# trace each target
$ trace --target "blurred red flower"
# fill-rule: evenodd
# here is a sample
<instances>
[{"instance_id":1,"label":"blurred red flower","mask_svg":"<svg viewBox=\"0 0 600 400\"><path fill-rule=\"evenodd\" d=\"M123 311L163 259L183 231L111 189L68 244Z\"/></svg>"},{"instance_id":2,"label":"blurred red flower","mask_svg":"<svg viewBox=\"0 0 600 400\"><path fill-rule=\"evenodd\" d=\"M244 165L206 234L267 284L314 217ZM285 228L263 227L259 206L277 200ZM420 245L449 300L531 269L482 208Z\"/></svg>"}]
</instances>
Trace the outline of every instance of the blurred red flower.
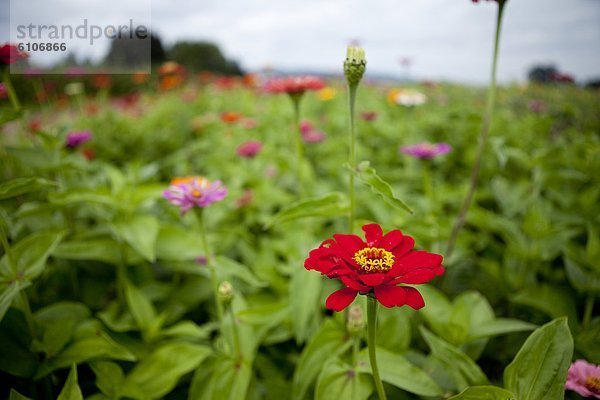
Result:
<instances>
[{"instance_id":1,"label":"blurred red flower","mask_svg":"<svg viewBox=\"0 0 600 400\"><path fill-rule=\"evenodd\" d=\"M27 53L21 51L14 45L8 43L0 46L0 64L4 64L8 65L19 61L28 57Z\"/></svg>"},{"instance_id":2,"label":"blurred red flower","mask_svg":"<svg viewBox=\"0 0 600 400\"><path fill-rule=\"evenodd\" d=\"M322 89L325 87L325 82L320 78L312 76L301 76L299 77L293 77L272 79L266 82L264 88L265 92L274 93L302 94L306 91L314 91Z\"/></svg>"},{"instance_id":3,"label":"blurred red flower","mask_svg":"<svg viewBox=\"0 0 600 400\"><path fill-rule=\"evenodd\" d=\"M326 307L335 311L341 311L353 302L357 294L369 295L374 297L387 308L406 305L418 310L424 306L424 301L420 293L410 285L423 284L444 273L441 255L415 250L413 237L403 235L400 230L393 230L384 235L381 227L377 224L369 224L362 227L365 234L366 241L355 235L335 234L332 239L324 241L319 248L312 250L304 264L306 269L318 271L330 278L340 280L346 287L332 293L326 300Z\"/></svg>"}]
</instances>

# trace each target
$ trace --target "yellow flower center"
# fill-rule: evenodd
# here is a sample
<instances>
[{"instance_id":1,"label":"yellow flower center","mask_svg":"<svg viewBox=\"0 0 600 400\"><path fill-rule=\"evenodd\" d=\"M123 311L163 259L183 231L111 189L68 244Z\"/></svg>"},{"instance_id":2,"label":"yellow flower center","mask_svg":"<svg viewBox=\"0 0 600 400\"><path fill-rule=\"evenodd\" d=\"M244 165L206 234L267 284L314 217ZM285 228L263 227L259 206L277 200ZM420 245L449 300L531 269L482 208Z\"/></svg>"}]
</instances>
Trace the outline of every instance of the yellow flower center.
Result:
<instances>
[{"instance_id":1,"label":"yellow flower center","mask_svg":"<svg viewBox=\"0 0 600 400\"><path fill-rule=\"evenodd\" d=\"M382 248L368 247L358 251L354 254L353 259L362 269L365 273L371 273L386 272L390 270L394 263L394 255L390 252Z\"/></svg>"},{"instance_id":2,"label":"yellow flower center","mask_svg":"<svg viewBox=\"0 0 600 400\"><path fill-rule=\"evenodd\" d=\"M197 189L195 189L192 191L192 195L197 198L201 196L201 191Z\"/></svg>"},{"instance_id":3,"label":"yellow flower center","mask_svg":"<svg viewBox=\"0 0 600 400\"><path fill-rule=\"evenodd\" d=\"M598 377L594 377L590 376L586 378L585 385L588 389L595 393L600 393L600 378Z\"/></svg>"}]
</instances>

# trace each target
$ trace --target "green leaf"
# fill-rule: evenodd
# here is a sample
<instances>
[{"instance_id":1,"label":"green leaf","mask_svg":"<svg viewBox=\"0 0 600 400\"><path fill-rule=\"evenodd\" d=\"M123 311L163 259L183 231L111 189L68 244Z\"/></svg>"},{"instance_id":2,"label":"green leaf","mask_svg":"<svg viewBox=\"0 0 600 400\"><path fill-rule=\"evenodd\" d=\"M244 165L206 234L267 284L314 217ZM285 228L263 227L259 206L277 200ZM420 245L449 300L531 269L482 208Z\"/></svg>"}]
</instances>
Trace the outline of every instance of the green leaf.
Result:
<instances>
[{"instance_id":1,"label":"green leaf","mask_svg":"<svg viewBox=\"0 0 600 400\"><path fill-rule=\"evenodd\" d=\"M432 333L421 325L420 330L423 337L430 348L433 356L441 362L447 369L453 378L455 385L458 390L462 390L469 386L476 385L482 385L489 384L488 379L477 364L463 352Z\"/></svg>"},{"instance_id":2,"label":"green leaf","mask_svg":"<svg viewBox=\"0 0 600 400\"><path fill-rule=\"evenodd\" d=\"M56 249L53 255L59 258L77 260L92 260L104 262L113 265L119 265L122 261L118 242L110 238L102 238L100 239L72 240L67 242L62 242ZM132 258L127 257L128 261Z\"/></svg>"},{"instance_id":3,"label":"green leaf","mask_svg":"<svg viewBox=\"0 0 600 400\"><path fill-rule=\"evenodd\" d=\"M444 392L428 374L410 362L403 356L378 347L377 350L377 360L380 372L381 379L385 382L404 390L422 396L429 396L442 397ZM359 364L359 371L368 374L372 374L367 348L361 354Z\"/></svg>"},{"instance_id":4,"label":"green leaf","mask_svg":"<svg viewBox=\"0 0 600 400\"><path fill-rule=\"evenodd\" d=\"M201 246L202 240L200 234L179 226L171 225L161 225L156 244L156 257L162 260L179 261L186 261L195 259L202 254Z\"/></svg>"},{"instance_id":5,"label":"green leaf","mask_svg":"<svg viewBox=\"0 0 600 400\"><path fill-rule=\"evenodd\" d=\"M365 400L369 397L373 389L372 379L365 374L358 373L349 366L338 360L325 364L320 374L317 383L315 393L315 400L338 400L342 399Z\"/></svg>"},{"instance_id":6,"label":"green leaf","mask_svg":"<svg viewBox=\"0 0 600 400\"><path fill-rule=\"evenodd\" d=\"M533 400L562 399L564 395L564 386L573 353L573 340L565 318L557 318L534 331L525 342L513 360L504 371L504 382L507 389L514 393L519 400Z\"/></svg>"},{"instance_id":7,"label":"green leaf","mask_svg":"<svg viewBox=\"0 0 600 400\"><path fill-rule=\"evenodd\" d=\"M265 287L267 284L259 280L251 271L248 267L236 261L224 256L217 256L214 261L216 265L217 274L220 280L226 280L234 277L239 279L250 285L252 287L256 288Z\"/></svg>"},{"instance_id":8,"label":"green leaf","mask_svg":"<svg viewBox=\"0 0 600 400\"><path fill-rule=\"evenodd\" d=\"M596 259L588 255L589 251L584 251L574 245L571 245L566 248L564 260L566 269L567 276L572 285L581 293L591 294L600 293L600 268L597 264ZM588 245L593 241L588 238Z\"/></svg>"},{"instance_id":9,"label":"green leaf","mask_svg":"<svg viewBox=\"0 0 600 400\"><path fill-rule=\"evenodd\" d=\"M167 337L184 338L190 338L198 340L208 339L211 333L216 327L210 324L206 324L202 326L198 326L198 325L191 321L182 321L168 328L161 331L159 335Z\"/></svg>"},{"instance_id":10,"label":"green leaf","mask_svg":"<svg viewBox=\"0 0 600 400\"><path fill-rule=\"evenodd\" d=\"M529 306L539 310L554 318L568 316L569 323L573 328L577 323L577 313L573 297L564 288L547 284L543 284L536 286L529 286L509 298L512 302Z\"/></svg>"},{"instance_id":11,"label":"green leaf","mask_svg":"<svg viewBox=\"0 0 600 400\"><path fill-rule=\"evenodd\" d=\"M344 352L350 347L351 343L345 331L337 321L328 318L314 335L302 352L294 373L293 382L292 398L298 400L304 399L306 393L311 385L317 377L323 365L329 360Z\"/></svg>"},{"instance_id":12,"label":"green leaf","mask_svg":"<svg viewBox=\"0 0 600 400\"><path fill-rule=\"evenodd\" d=\"M127 243L148 261L153 262L156 260L156 245L159 229L159 222L155 217L148 215L136 215L129 219L114 222L112 226L113 231L119 239Z\"/></svg>"},{"instance_id":13,"label":"green leaf","mask_svg":"<svg viewBox=\"0 0 600 400\"><path fill-rule=\"evenodd\" d=\"M291 204L280 211L266 224L265 229L277 224L279 224L301 218L312 217L333 217L346 214L348 210L348 203L346 195L339 192L332 192L321 196L298 201Z\"/></svg>"},{"instance_id":14,"label":"green leaf","mask_svg":"<svg viewBox=\"0 0 600 400\"><path fill-rule=\"evenodd\" d=\"M468 388L456 396L452 396L449 400L516 400L516 398L511 392L501 388L493 386L474 386Z\"/></svg>"},{"instance_id":15,"label":"green leaf","mask_svg":"<svg viewBox=\"0 0 600 400\"><path fill-rule=\"evenodd\" d=\"M93 320L93 323L88 324L90 329L83 334L75 332L75 339L62 350L59 354L52 358L45 364L41 366L36 375L38 379L57 369L63 368L73 364L79 364L91 360L108 359L128 361L135 361L136 357L128 350L114 341L111 337L101 330L98 322Z\"/></svg>"},{"instance_id":16,"label":"green leaf","mask_svg":"<svg viewBox=\"0 0 600 400\"><path fill-rule=\"evenodd\" d=\"M394 195L391 185L379 176L374 168L370 166L369 161L363 161L357 166L357 170L353 171L347 164L347 166L361 181L365 185L369 186L374 193L382 197L389 205L406 211L413 215L414 211L403 201Z\"/></svg>"},{"instance_id":17,"label":"green leaf","mask_svg":"<svg viewBox=\"0 0 600 400\"><path fill-rule=\"evenodd\" d=\"M102 392L102 393L111 398L116 398L117 390L123 380L123 372L120 366L114 362L106 361L95 361L88 364L96 376L96 385Z\"/></svg>"},{"instance_id":18,"label":"green leaf","mask_svg":"<svg viewBox=\"0 0 600 400\"><path fill-rule=\"evenodd\" d=\"M4 317L4 316L10 307L13 301L20 291L31 284L28 282L14 281L7 287L4 290L0 296L0 322Z\"/></svg>"},{"instance_id":19,"label":"green leaf","mask_svg":"<svg viewBox=\"0 0 600 400\"><path fill-rule=\"evenodd\" d=\"M46 190L50 188L56 187L56 183L43 178L35 177L28 177L26 178L18 178L4 182L0 184L0 200L6 199L12 197L18 196L23 194Z\"/></svg>"},{"instance_id":20,"label":"green leaf","mask_svg":"<svg viewBox=\"0 0 600 400\"><path fill-rule=\"evenodd\" d=\"M15 308L11 308L5 315L0 325L0 370L4 371L14 376L24 378L32 378L39 366L39 360L38 355L31 351L30 347L31 341L31 334L23 313Z\"/></svg>"},{"instance_id":21,"label":"green leaf","mask_svg":"<svg viewBox=\"0 0 600 400\"><path fill-rule=\"evenodd\" d=\"M38 277L43 271L46 265L47 259L52 253L64 236L64 232L38 232L26 237L17 243L12 249L13 257L16 261L16 267L17 271L11 271L9 264L7 255L5 254L0 261L0 275L10 278L32 280Z\"/></svg>"},{"instance_id":22,"label":"green leaf","mask_svg":"<svg viewBox=\"0 0 600 400\"><path fill-rule=\"evenodd\" d=\"M31 399L27 397L22 395L15 390L13 389L12 388L10 392L9 399L7 400L31 400Z\"/></svg>"},{"instance_id":23,"label":"green leaf","mask_svg":"<svg viewBox=\"0 0 600 400\"><path fill-rule=\"evenodd\" d=\"M127 282L125 288L126 300L130 311L140 330L144 336L145 340L149 340L156 333L158 326L156 325L157 321L157 316L154 308L150 300L144 295L142 291L135 287L131 283Z\"/></svg>"},{"instance_id":24,"label":"green leaf","mask_svg":"<svg viewBox=\"0 0 600 400\"><path fill-rule=\"evenodd\" d=\"M83 400L83 396L78 384L77 369L75 364L72 365L66 382L64 386L57 399L58 400Z\"/></svg>"},{"instance_id":25,"label":"green leaf","mask_svg":"<svg viewBox=\"0 0 600 400\"><path fill-rule=\"evenodd\" d=\"M181 377L195 368L207 357L212 353L211 349L205 346L182 342L173 342L162 346L140 361L124 379L118 390L119 396L140 399L160 399L174 388Z\"/></svg>"},{"instance_id":26,"label":"green leaf","mask_svg":"<svg viewBox=\"0 0 600 400\"><path fill-rule=\"evenodd\" d=\"M499 318L494 320L488 321L478 325L475 325L469 335L469 340L474 340L482 338L487 338L513 332L526 331L536 329L537 325L514 319Z\"/></svg>"},{"instance_id":27,"label":"green leaf","mask_svg":"<svg viewBox=\"0 0 600 400\"><path fill-rule=\"evenodd\" d=\"M51 204L66 206L80 205L80 203L89 204L101 204L117 210L122 208L123 206L107 189L91 190L74 189L69 191L52 193L47 197Z\"/></svg>"}]
</instances>

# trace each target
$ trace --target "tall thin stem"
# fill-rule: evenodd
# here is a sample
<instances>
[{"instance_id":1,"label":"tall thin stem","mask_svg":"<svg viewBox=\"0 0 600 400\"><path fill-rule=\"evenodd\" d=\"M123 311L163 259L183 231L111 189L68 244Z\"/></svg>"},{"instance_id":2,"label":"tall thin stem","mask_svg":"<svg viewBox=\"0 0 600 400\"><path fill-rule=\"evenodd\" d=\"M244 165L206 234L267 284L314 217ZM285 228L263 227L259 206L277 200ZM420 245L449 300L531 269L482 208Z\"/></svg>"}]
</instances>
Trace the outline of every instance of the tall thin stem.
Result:
<instances>
[{"instance_id":1,"label":"tall thin stem","mask_svg":"<svg viewBox=\"0 0 600 400\"><path fill-rule=\"evenodd\" d=\"M489 134L495 106L497 79L497 65L500 41L501 26L505 0L498 0L498 12L497 16L491 76L491 82L488 91L487 105L480 133L478 147L474 164L471 172L469 189L465 198L464 198L460 212L454 225L446 249L445 256L448 260L452 254L458 235L465 223L468 211L471 206L477 187L479 175L481 167L482 158L486 145Z\"/></svg>"},{"instance_id":2,"label":"tall thin stem","mask_svg":"<svg viewBox=\"0 0 600 400\"><path fill-rule=\"evenodd\" d=\"M355 182L354 170L356 169L356 159L355 144L356 140L355 133L355 105L356 95L358 84L348 84L349 98L349 124L350 128L349 143L349 155L348 162L352 170L349 177L349 195L350 205L348 227L349 233L353 234L356 215Z\"/></svg>"},{"instance_id":3,"label":"tall thin stem","mask_svg":"<svg viewBox=\"0 0 600 400\"><path fill-rule=\"evenodd\" d=\"M210 275L211 283L215 300L219 325L222 329L224 311L223 313L223 305L221 300L218 294L218 282L216 272L216 268L214 264L212 254L210 253L210 249L207 238L204 220L203 209L197 209L197 214L199 222L200 228L202 246L204 251L206 260L206 264L210 271Z\"/></svg>"},{"instance_id":4,"label":"tall thin stem","mask_svg":"<svg viewBox=\"0 0 600 400\"><path fill-rule=\"evenodd\" d=\"M235 354L237 360L238 360L242 358L240 341L238 332L237 325L233 309L230 305L229 310L229 312L231 320L232 334L232 338L234 350L234 354Z\"/></svg>"},{"instance_id":5,"label":"tall thin stem","mask_svg":"<svg viewBox=\"0 0 600 400\"><path fill-rule=\"evenodd\" d=\"M373 297L368 297L367 319L368 339L368 345L369 357L374 381L379 400L385 400L387 399L380 376L376 356L376 339L377 317L377 306L378 308L377 300Z\"/></svg>"}]
</instances>

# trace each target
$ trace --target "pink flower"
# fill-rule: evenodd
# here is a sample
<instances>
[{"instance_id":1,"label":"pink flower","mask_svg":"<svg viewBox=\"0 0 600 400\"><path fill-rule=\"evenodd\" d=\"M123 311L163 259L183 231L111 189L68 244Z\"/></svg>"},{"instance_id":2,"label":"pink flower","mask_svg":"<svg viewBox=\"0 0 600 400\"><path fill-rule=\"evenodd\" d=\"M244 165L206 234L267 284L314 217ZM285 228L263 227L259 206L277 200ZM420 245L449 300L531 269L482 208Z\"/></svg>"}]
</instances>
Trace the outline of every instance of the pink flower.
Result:
<instances>
[{"instance_id":1,"label":"pink flower","mask_svg":"<svg viewBox=\"0 0 600 400\"><path fill-rule=\"evenodd\" d=\"M436 156L450 152L452 148L449 144L445 143L438 143L434 144L428 143L421 143L407 146L403 146L400 148L400 152L409 155L419 158L424 159L431 159Z\"/></svg>"},{"instance_id":2,"label":"pink flower","mask_svg":"<svg viewBox=\"0 0 600 400\"><path fill-rule=\"evenodd\" d=\"M326 137L325 133L319 131L313 130L309 132L306 132L308 133L302 135L302 138L305 142L310 143L318 143L323 142L326 138Z\"/></svg>"},{"instance_id":3,"label":"pink flower","mask_svg":"<svg viewBox=\"0 0 600 400\"><path fill-rule=\"evenodd\" d=\"M569 368L565 389L574 391L584 397L592 397L600 399L600 365L595 365L581 359L575 361Z\"/></svg>"},{"instance_id":4,"label":"pink flower","mask_svg":"<svg viewBox=\"0 0 600 400\"><path fill-rule=\"evenodd\" d=\"M3 99L7 97L7 91L6 86L2 83L0 83L0 99Z\"/></svg>"},{"instance_id":5,"label":"pink flower","mask_svg":"<svg viewBox=\"0 0 600 400\"><path fill-rule=\"evenodd\" d=\"M313 124L308 121L305 120L300 123L300 131L302 135L304 135L314 130Z\"/></svg>"},{"instance_id":6,"label":"pink flower","mask_svg":"<svg viewBox=\"0 0 600 400\"><path fill-rule=\"evenodd\" d=\"M92 133L89 131L81 131L79 132L72 132L67 135L66 140L66 147L72 149L73 149L88 141L92 138Z\"/></svg>"},{"instance_id":7,"label":"pink flower","mask_svg":"<svg viewBox=\"0 0 600 400\"><path fill-rule=\"evenodd\" d=\"M324 141L326 137L325 133L315 130L311 122L305 120L300 123L299 129L300 127L300 133L304 141L308 143L318 143Z\"/></svg>"},{"instance_id":8,"label":"pink flower","mask_svg":"<svg viewBox=\"0 0 600 400\"><path fill-rule=\"evenodd\" d=\"M216 202L223 200L227 194L227 188L222 185L221 181L216 181L212 182L203 177L195 176L173 179L168 189L163 192L163 196L172 204L179 207L182 215L194 207L206 207Z\"/></svg>"},{"instance_id":9,"label":"pink flower","mask_svg":"<svg viewBox=\"0 0 600 400\"><path fill-rule=\"evenodd\" d=\"M247 141L239 146L236 151L237 155L241 157L248 158L253 158L261 152L262 148L262 143L259 141Z\"/></svg>"},{"instance_id":10,"label":"pink flower","mask_svg":"<svg viewBox=\"0 0 600 400\"><path fill-rule=\"evenodd\" d=\"M312 76L301 76L299 77L277 78L269 80L264 86L264 90L269 93L285 93L293 95L294 94L302 94L306 91L314 91L322 89L325 87L325 82L320 78Z\"/></svg>"}]
</instances>

